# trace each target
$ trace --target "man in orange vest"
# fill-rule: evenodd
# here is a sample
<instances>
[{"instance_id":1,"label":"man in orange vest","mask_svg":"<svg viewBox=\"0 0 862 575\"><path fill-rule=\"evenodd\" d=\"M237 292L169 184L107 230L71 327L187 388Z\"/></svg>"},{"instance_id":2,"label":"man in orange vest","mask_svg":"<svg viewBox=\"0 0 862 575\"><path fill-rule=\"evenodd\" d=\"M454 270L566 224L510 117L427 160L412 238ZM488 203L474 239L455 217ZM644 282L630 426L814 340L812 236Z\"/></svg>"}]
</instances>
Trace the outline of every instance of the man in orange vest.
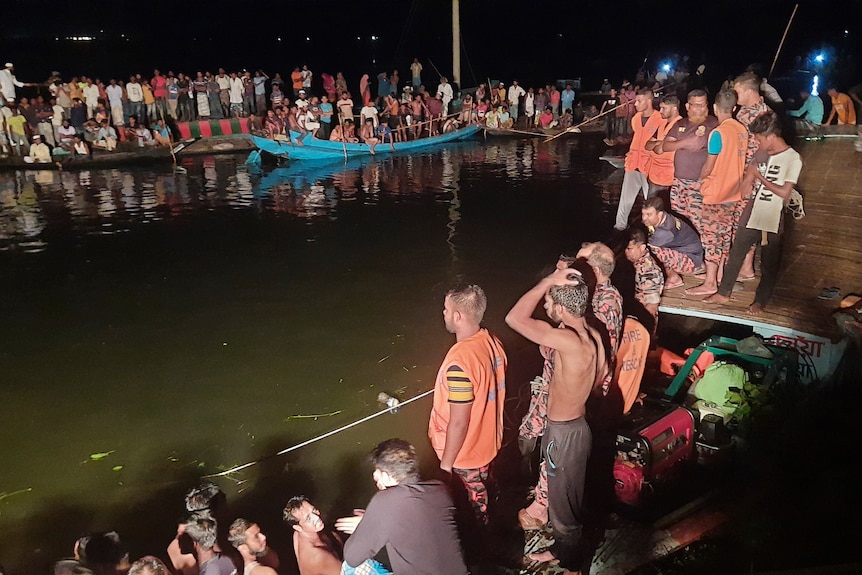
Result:
<instances>
[{"instance_id":1,"label":"man in orange vest","mask_svg":"<svg viewBox=\"0 0 862 575\"><path fill-rule=\"evenodd\" d=\"M631 121L633 135L629 150L625 159L625 171L616 218L615 230L625 230L628 226L630 213L638 194L642 191L647 198L656 195L658 189L650 185L648 178L651 154L645 147L648 141L653 138L665 121L653 106L653 91L645 88L638 91L635 97L635 106L636 112Z\"/></svg>"},{"instance_id":2,"label":"man in orange vest","mask_svg":"<svg viewBox=\"0 0 862 575\"><path fill-rule=\"evenodd\" d=\"M648 176L649 188L648 197L660 194L664 197L668 196L667 192L673 183L674 173L674 159L675 153L666 151L662 154L656 154L654 150L658 143L662 141L668 133L682 118L679 112L680 101L676 95L671 94L663 97L659 106L659 113L664 121L653 138L647 141L645 148L650 154L650 160Z\"/></svg>"},{"instance_id":3,"label":"man in orange vest","mask_svg":"<svg viewBox=\"0 0 862 575\"><path fill-rule=\"evenodd\" d=\"M445 297L443 313L446 329L456 336L456 342L449 350L438 372L429 422L429 439L440 460L440 468L459 477L464 484L477 519L484 525L488 522L487 508L488 502L487 482L490 464L499 450L502 442L507 357L499 339L480 325L488 302L484 292L478 285L469 285L450 290Z\"/></svg>"},{"instance_id":4,"label":"man in orange vest","mask_svg":"<svg viewBox=\"0 0 862 575\"><path fill-rule=\"evenodd\" d=\"M701 193L703 197L701 240L704 246L705 278L701 285L684 290L689 295L711 295L718 290L719 273L730 251L731 241L744 205L739 187L744 173L746 153L748 142L748 129L732 117L737 101L736 93L730 90L718 92L713 108L720 125L710 133L708 147L708 156L701 173Z\"/></svg>"}]
</instances>

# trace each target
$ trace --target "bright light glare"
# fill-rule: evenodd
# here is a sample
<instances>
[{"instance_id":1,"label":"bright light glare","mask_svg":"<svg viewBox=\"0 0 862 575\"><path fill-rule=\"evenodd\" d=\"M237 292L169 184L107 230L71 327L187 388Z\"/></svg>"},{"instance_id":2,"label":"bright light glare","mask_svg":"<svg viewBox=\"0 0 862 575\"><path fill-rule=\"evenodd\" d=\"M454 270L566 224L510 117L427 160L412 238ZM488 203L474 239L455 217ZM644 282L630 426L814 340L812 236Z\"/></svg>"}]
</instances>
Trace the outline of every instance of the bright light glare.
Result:
<instances>
[{"instance_id":1,"label":"bright light glare","mask_svg":"<svg viewBox=\"0 0 862 575\"><path fill-rule=\"evenodd\" d=\"M815 56L815 61L819 63L823 63L825 59L824 53L823 55L822 53Z\"/></svg>"},{"instance_id":2,"label":"bright light glare","mask_svg":"<svg viewBox=\"0 0 862 575\"><path fill-rule=\"evenodd\" d=\"M671 68L670 64L665 64L661 67L664 72L670 72Z\"/></svg>"},{"instance_id":3,"label":"bright light glare","mask_svg":"<svg viewBox=\"0 0 862 575\"><path fill-rule=\"evenodd\" d=\"M813 78L810 94L813 96L817 96L819 95L818 91L819 83L819 76L815 75Z\"/></svg>"}]
</instances>

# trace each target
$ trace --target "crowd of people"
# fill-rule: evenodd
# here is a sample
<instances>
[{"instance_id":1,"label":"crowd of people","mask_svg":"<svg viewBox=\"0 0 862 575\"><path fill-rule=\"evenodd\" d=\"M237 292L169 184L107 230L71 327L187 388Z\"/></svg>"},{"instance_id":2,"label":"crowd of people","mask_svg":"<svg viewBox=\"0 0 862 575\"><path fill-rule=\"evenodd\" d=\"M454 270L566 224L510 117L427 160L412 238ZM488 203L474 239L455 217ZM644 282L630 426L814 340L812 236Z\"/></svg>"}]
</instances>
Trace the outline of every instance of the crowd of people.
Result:
<instances>
[{"instance_id":1,"label":"crowd of people","mask_svg":"<svg viewBox=\"0 0 862 575\"><path fill-rule=\"evenodd\" d=\"M687 92L684 112L679 98L673 93L661 97L657 107L653 88L641 88L634 97L636 112L631 121L632 137L625 160L625 173L614 227L621 231L630 229L631 210L639 196L643 197L640 222L648 231L646 238L649 249L641 258L656 257L665 271L664 291L683 288L685 275L702 275L702 282L685 290L686 295L703 296L708 303L728 302L737 281L755 280L754 259L756 246L761 246L761 279L748 312L760 315L772 295L778 274L781 233L784 226L785 205L801 210L801 196L795 189L802 166L800 157L783 136L786 122L762 95L764 80L749 70L733 79L716 94L711 107L706 90L697 89ZM817 97L804 92L805 103Z\"/></svg>"},{"instance_id":2,"label":"crowd of people","mask_svg":"<svg viewBox=\"0 0 862 575\"><path fill-rule=\"evenodd\" d=\"M785 206L794 198L803 161L783 136L784 123L762 78L750 70L732 79L712 98L701 88L686 89L683 103L677 94L683 84L647 77L623 84L621 94L607 85L610 141L630 133L615 227L626 239L624 256L634 267L634 296L645 312L640 322L625 317L623 297L612 281L618 257L607 243L591 242L560 259L506 314L507 325L538 346L544 361L542 373L531 384L531 405L518 430L522 456L531 457L540 440L542 459L533 498L518 514L519 526L529 531L551 524L554 545L529 555L532 561L557 563L567 574L588 570L590 555L583 536L585 527L600 523L611 507L607 491L614 481L606 465L587 465L613 452L613 427L637 400L639 380L620 359L637 342L648 342L655 330L662 293L684 287L684 276L703 276L687 293L717 304L729 300L737 282L755 279L755 248L760 246L761 280L748 311L761 314L776 286ZM493 464L502 446L508 360L500 339L482 326L488 296L473 283L452 288L443 299L443 324L455 339L437 372L427 434L447 482L419 477L415 447L400 439L383 440L372 452L373 479L378 490L365 509L337 520L328 530L322 514L306 497L287 499L282 516L293 531L293 546L300 573L465 573L493 549L488 539ZM195 80L156 73L148 84L133 76L125 86L113 80L104 89L110 112L100 103L99 84L85 78L83 90L95 99L69 98L80 82L51 82L51 106L59 106L64 128L73 110L105 129L137 129L139 116L163 128L166 116L181 119L266 112L262 128L272 137L286 137L293 128L332 140L375 139L384 124L390 139L418 137L445 117L454 92L444 77L433 95L421 85L421 64L414 60L410 87L397 99L398 73L378 75L378 96L385 110L375 107L367 75L361 80L360 136L352 132L355 107L342 75L324 78L324 94L312 95L312 72L303 66L290 75L295 101L286 105L280 75L224 73ZM165 549L166 562L152 555L131 561L116 533L91 534L75 542L73 559L58 563L56 573L180 573L268 575L281 565L255 520L230 516L220 489L207 483L189 493L185 503L189 514ZM571 86L525 91L514 81L511 86L480 87L460 112L462 121L484 121L499 108L508 115L504 123L572 110ZM402 111L413 112L416 101L431 112L427 127L414 131L422 122L401 122ZM815 96L808 94L798 116L819 124ZM832 106L840 122L852 123L853 102ZM3 83L3 95L14 119L21 104ZM272 86L270 104L255 91L269 80ZM183 99L169 97L175 85L182 86ZM382 548L387 549L388 565L376 561ZM532 317L541 304L548 320ZM38 121L36 136L49 137ZM640 217L631 218L640 197ZM152 97L138 99L138 89Z\"/></svg>"}]
</instances>

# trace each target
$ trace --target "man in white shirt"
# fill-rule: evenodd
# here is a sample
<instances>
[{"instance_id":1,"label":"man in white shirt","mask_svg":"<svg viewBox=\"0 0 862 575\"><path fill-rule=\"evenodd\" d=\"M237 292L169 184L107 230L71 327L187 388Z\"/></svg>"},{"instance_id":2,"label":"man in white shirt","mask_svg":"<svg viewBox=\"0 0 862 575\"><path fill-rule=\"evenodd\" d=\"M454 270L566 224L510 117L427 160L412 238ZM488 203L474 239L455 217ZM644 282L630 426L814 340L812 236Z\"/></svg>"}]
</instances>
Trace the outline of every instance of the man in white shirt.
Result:
<instances>
[{"instance_id":1,"label":"man in white shirt","mask_svg":"<svg viewBox=\"0 0 862 575\"><path fill-rule=\"evenodd\" d=\"M309 105L309 102L307 98L307 92L304 88L298 91L298 97L294 104L302 111L306 111Z\"/></svg>"},{"instance_id":2,"label":"man in white shirt","mask_svg":"<svg viewBox=\"0 0 862 575\"><path fill-rule=\"evenodd\" d=\"M95 109L98 106L99 92L98 86L94 84L91 78L87 78L86 84L83 88L83 92L84 100L87 106L88 119L93 118Z\"/></svg>"},{"instance_id":3,"label":"man in white shirt","mask_svg":"<svg viewBox=\"0 0 862 575\"><path fill-rule=\"evenodd\" d=\"M126 92L130 106L129 110L130 116L135 116L140 120L142 119L143 107L143 92L140 84L133 74L126 86Z\"/></svg>"},{"instance_id":4,"label":"man in white shirt","mask_svg":"<svg viewBox=\"0 0 862 575\"><path fill-rule=\"evenodd\" d=\"M230 116L242 117L243 113L243 104L244 84L243 79L238 76L236 72L231 72L230 77L230 91L229 95L230 107Z\"/></svg>"},{"instance_id":5,"label":"man in white shirt","mask_svg":"<svg viewBox=\"0 0 862 575\"><path fill-rule=\"evenodd\" d=\"M106 92L114 126L120 126L124 125L124 117L122 97L123 97L123 90L117 83L115 79L111 79L109 85L106 89Z\"/></svg>"},{"instance_id":6,"label":"man in white shirt","mask_svg":"<svg viewBox=\"0 0 862 575\"><path fill-rule=\"evenodd\" d=\"M302 77L302 86L304 90L308 93L311 91L313 74L309 69L307 65L303 65L301 73Z\"/></svg>"},{"instance_id":7,"label":"man in white shirt","mask_svg":"<svg viewBox=\"0 0 862 575\"><path fill-rule=\"evenodd\" d=\"M14 71L14 67L12 63L6 63L4 69L0 71L0 92L5 100L8 102L14 102L16 98L16 87L23 87L29 85L18 81L13 72Z\"/></svg>"},{"instance_id":8,"label":"man in white shirt","mask_svg":"<svg viewBox=\"0 0 862 575\"><path fill-rule=\"evenodd\" d=\"M222 109L222 114L225 118L229 117L230 109L230 93L231 83L230 85L231 78L227 76L224 69L220 68L218 74L215 79L219 89L219 97Z\"/></svg>"},{"instance_id":9,"label":"man in white shirt","mask_svg":"<svg viewBox=\"0 0 862 575\"><path fill-rule=\"evenodd\" d=\"M370 102L360 109L360 120L362 125L364 125L367 119L371 119L375 130L379 124L378 111L371 102Z\"/></svg>"},{"instance_id":10,"label":"man in white shirt","mask_svg":"<svg viewBox=\"0 0 862 575\"><path fill-rule=\"evenodd\" d=\"M52 98L49 102L51 106L53 114L52 117L51 122L54 134L55 142L59 143L58 130L63 124L64 116L65 112L63 107L59 105L56 99Z\"/></svg>"},{"instance_id":11,"label":"man in white shirt","mask_svg":"<svg viewBox=\"0 0 862 575\"><path fill-rule=\"evenodd\" d=\"M42 141L42 137L38 134L33 136L33 144L30 146L29 155L24 158L29 163L49 163L51 160L51 153L49 147Z\"/></svg>"},{"instance_id":12,"label":"man in white shirt","mask_svg":"<svg viewBox=\"0 0 862 575\"><path fill-rule=\"evenodd\" d=\"M437 93L441 94L443 105L443 116L448 115L449 105L454 96L453 89L451 85L446 77L441 77L440 82L437 89Z\"/></svg>"},{"instance_id":13,"label":"man in white shirt","mask_svg":"<svg viewBox=\"0 0 862 575\"><path fill-rule=\"evenodd\" d=\"M517 80L514 80L508 90L507 97L509 104L509 112L512 119L516 122L518 118L520 98L526 95L525 90L519 85Z\"/></svg>"}]
</instances>

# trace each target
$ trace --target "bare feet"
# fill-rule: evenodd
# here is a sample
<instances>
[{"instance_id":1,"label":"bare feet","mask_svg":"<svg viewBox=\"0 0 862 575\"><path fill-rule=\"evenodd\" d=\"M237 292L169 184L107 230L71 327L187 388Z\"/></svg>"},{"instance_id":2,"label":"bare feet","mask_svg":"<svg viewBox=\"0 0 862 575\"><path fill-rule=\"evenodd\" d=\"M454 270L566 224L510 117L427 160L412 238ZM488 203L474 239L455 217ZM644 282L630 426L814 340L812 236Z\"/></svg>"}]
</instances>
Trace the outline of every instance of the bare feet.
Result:
<instances>
[{"instance_id":1,"label":"bare feet","mask_svg":"<svg viewBox=\"0 0 862 575\"><path fill-rule=\"evenodd\" d=\"M704 283L699 285L685 290L685 294L690 295L701 295L706 296L714 294L717 292L717 287L718 286L714 287Z\"/></svg>"},{"instance_id":2,"label":"bare feet","mask_svg":"<svg viewBox=\"0 0 862 575\"><path fill-rule=\"evenodd\" d=\"M704 298L703 302L708 303L720 304L728 302L730 299L729 297L722 295L718 293L715 293L705 298Z\"/></svg>"},{"instance_id":3,"label":"bare feet","mask_svg":"<svg viewBox=\"0 0 862 575\"><path fill-rule=\"evenodd\" d=\"M528 558L533 561L541 563L548 563L555 564L560 561L552 554L550 550L546 550L541 552L533 553L528 554Z\"/></svg>"},{"instance_id":4,"label":"bare feet","mask_svg":"<svg viewBox=\"0 0 862 575\"><path fill-rule=\"evenodd\" d=\"M757 278L756 277L753 272L751 275L741 273L738 276L736 280L736 281L743 282L752 281Z\"/></svg>"},{"instance_id":5,"label":"bare feet","mask_svg":"<svg viewBox=\"0 0 862 575\"><path fill-rule=\"evenodd\" d=\"M748 309L749 314L757 316L762 314L764 307L762 304L755 302L750 305Z\"/></svg>"},{"instance_id":6,"label":"bare feet","mask_svg":"<svg viewBox=\"0 0 862 575\"><path fill-rule=\"evenodd\" d=\"M664 286L664 290L675 289L684 286L684 281L681 277L677 276L678 278L666 281Z\"/></svg>"}]
</instances>

